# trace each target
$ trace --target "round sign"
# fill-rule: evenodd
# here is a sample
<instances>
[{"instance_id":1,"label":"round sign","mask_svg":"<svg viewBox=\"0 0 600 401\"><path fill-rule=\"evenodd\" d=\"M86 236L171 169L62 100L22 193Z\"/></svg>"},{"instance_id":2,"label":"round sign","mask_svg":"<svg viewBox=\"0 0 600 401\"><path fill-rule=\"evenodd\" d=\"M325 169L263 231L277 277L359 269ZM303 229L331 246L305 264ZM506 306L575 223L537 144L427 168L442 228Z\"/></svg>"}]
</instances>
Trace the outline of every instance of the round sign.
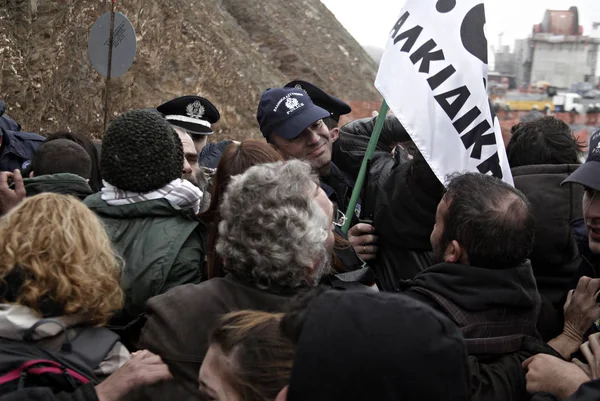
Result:
<instances>
[{"instance_id":1,"label":"round sign","mask_svg":"<svg viewBox=\"0 0 600 401\"><path fill-rule=\"evenodd\" d=\"M131 66L135 58L136 50L136 34L133 26L126 16L119 12L115 12L113 43L111 70L111 78L115 78L124 74ZM100 16L92 26L88 39L88 53L91 64L97 72L106 77L108 74L108 66L110 35L109 36L110 28L111 12L107 12Z\"/></svg>"}]
</instances>

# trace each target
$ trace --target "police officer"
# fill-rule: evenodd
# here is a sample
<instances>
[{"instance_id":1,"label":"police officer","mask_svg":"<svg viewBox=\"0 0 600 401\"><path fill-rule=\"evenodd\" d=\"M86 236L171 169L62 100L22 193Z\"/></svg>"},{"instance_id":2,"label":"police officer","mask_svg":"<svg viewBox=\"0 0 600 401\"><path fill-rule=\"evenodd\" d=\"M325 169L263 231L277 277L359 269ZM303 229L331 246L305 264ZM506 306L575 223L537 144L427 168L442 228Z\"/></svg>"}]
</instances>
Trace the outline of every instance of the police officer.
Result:
<instances>
[{"instance_id":1,"label":"police officer","mask_svg":"<svg viewBox=\"0 0 600 401\"><path fill-rule=\"evenodd\" d=\"M321 107L317 106L308 93L300 88L290 87L268 89L262 94L258 108L257 117L261 131L266 140L274 146L284 157L289 159L294 158L303 159L311 164L315 172L319 175L321 187L332 201L336 203L340 211L345 211L354 186L353 180L341 171L332 161L332 146L335 139L324 121L332 116L331 112ZM375 258L377 251L377 238L374 234L374 228L371 224L360 223L353 226L349 232L349 238L357 254L364 260L371 260ZM329 101L335 102L334 98Z\"/></svg>"},{"instance_id":2,"label":"police officer","mask_svg":"<svg viewBox=\"0 0 600 401\"><path fill-rule=\"evenodd\" d=\"M330 131L333 143L335 142L339 136L339 122L341 115L345 115L351 113L352 109L348 104L337 98L330 95L312 83L302 80L293 80L284 86L288 88L294 88L302 90L309 96L315 105L324 109L330 113L330 116L323 119L323 121Z\"/></svg>"},{"instance_id":3,"label":"police officer","mask_svg":"<svg viewBox=\"0 0 600 401\"><path fill-rule=\"evenodd\" d=\"M173 125L184 129L192 137L196 151L200 154L206 145L209 136L213 134L212 124L217 123L220 118L220 114L216 107L207 99L199 96L183 96L171 100L157 107L157 111L162 114L169 123Z\"/></svg>"}]
</instances>

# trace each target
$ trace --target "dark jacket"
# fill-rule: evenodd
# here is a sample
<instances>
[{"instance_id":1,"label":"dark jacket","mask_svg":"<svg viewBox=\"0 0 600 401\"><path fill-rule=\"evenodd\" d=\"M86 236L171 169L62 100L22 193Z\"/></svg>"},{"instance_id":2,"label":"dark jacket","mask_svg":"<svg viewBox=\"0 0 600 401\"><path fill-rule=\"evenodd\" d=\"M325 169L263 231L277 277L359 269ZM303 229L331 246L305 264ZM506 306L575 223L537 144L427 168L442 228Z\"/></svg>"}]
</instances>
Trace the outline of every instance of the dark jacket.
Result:
<instances>
[{"instance_id":1,"label":"dark jacket","mask_svg":"<svg viewBox=\"0 0 600 401\"><path fill-rule=\"evenodd\" d=\"M481 268L458 264L443 263L431 267L421 272L413 280L403 283L406 289L404 293L429 305L454 320L465 337L471 370L473 400L494 401L529 400L529 396L525 388L525 372L521 366L522 362L529 357L538 353L557 354L540 339L535 327L540 307L540 299L529 262L516 267L502 270Z\"/></svg>"},{"instance_id":2,"label":"dark jacket","mask_svg":"<svg viewBox=\"0 0 600 401\"><path fill-rule=\"evenodd\" d=\"M220 317L231 311L248 309L272 312L282 312L293 294L278 294L260 290L248 283L237 279L230 274L223 278L215 278L196 285L186 285L180 286L162 295L150 299L147 304L147 320L143 328L138 345L138 349L147 349L161 356L164 362L168 364L175 379L170 382L164 383L143 395L140 399L149 400L164 400L168 399L180 401L195 400L201 396L198 390L198 372L208 348L208 337Z\"/></svg>"},{"instance_id":3,"label":"dark jacket","mask_svg":"<svg viewBox=\"0 0 600 401\"><path fill-rule=\"evenodd\" d=\"M583 187L579 185L559 185L580 165L534 165L517 167L511 170L516 188L523 192L531 203L536 220L535 245L530 257L539 292L551 301L557 310L562 311L563 303L571 281L581 261L575 239L570 226L571 222L582 217L582 207Z\"/></svg>"},{"instance_id":4,"label":"dark jacket","mask_svg":"<svg viewBox=\"0 0 600 401\"><path fill-rule=\"evenodd\" d=\"M575 394L566 399L566 401L596 401L600 400L600 380L594 380L589 382L585 383L579 388Z\"/></svg>"},{"instance_id":5,"label":"dark jacket","mask_svg":"<svg viewBox=\"0 0 600 401\"><path fill-rule=\"evenodd\" d=\"M45 138L36 134L17 131L11 131L0 127L2 143L0 147L0 171L13 171L18 169L22 170L29 165L37 149L45 139Z\"/></svg>"},{"instance_id":6,"label":"dark jacket","mask_svg":"<svg viewBox=\"0 0 600 401\"><path fill-rule=\"evenodd\" d=\"M367 216L372 216L378 185L386 181L392 170L398 165L408 161L408 155L404 150L396 147L397 143L409 141L410 137L395 116L386 117L375 151L372 157L366 187L361 198L361 203L364 204L362 214L363 218ZM341 128L339 138L333 145L332 160L340 170L344 171L353 182L357 179L361 165L367 149L370 138L375 126L376 118L364 118L348 123ZM392 156L392 150L396 148L396 154Z\"/></svg>"},{"instance_id":7,"label":"dark jacket","mask_svg":"<svg viewBox=\"0 0 600 401\"><path fill-rule=\"evenodd\" d=\"M350 176L341 170L333 163L331 163L330 175L323 177L319 177L321 187L328 197L342 212L346 213L352 193L355 182L350 177ZM355 213L355 217L359 217L360 213ZM361 207L357 204L357 212Z\"/></svg>"},{"instance_id":8,"label":"dark jacket","mask_svg":"<svg viewBox=\"0 0 600 401\"><path fill-rule=\"evenodd\" d=\"M28 197L47 192L61 194L71 195L83 200L94 193L86 180L78 175L64 173L62 174L52 174L39 176L25 179L24 183L27 196Z\"/></svg>"},{"instance_id":9,"label":"dark jacket","mask_svg":"<svg viewBox=\"0 0 600 401\"><path fill-rule=\"evenodd\" d=\"M592 380L588 382L583 384L582 384L576 392L569 397L562 401L596 401L600 400L600 380ZM531 401L561 401L557 397L552 394L546 393L538 393L534 395Z\"/></svg>"},{"instance_id":10,"label":"dark jacket","mask_svg":"<svg viewBox=\"0 0 600 401\"><path fill-rule=\"evenodd\" d=\"M1 100L0 101L0 128L10 131L20 131L21 127L18 123L11 118L4 114L6 109L6 107L5 103Z\"/></svg>"},{"instance_id":11,"label":"dark jacket","mask_svg":"<svg viewBox=\"0 0 600 401\"><path fill-rule=\"evenodd\" d=\"M100 217L115 248L125 261L125 265L120 284L125 294L125 305L123 311L113 323L120 326L128 323L137 318L143 311L147 300L154 296L164 293L172 288L183 284L200 282L206 251L206 239L205 227L201 222L192 220L180 209L164 199L160 199L120 206L112 206L103 201L100 192L85 199L85 204Z\"/></svg>"},{"instance_id":12,"label":"dark jacket","mask_svg":"<svg viewBox=\"0 0 600 401\"><path fill-rule=\"evenodd\" d=\"M421 174L412 175L416 169L426 169L430 171L425 161L421 159L414 159L394 169L387 181L379 188L375 206L374 225L379 236L379 251L377 257L377 263L374 267L382 290L394 292L399 291L401 281L413 278L417 273L433 264L432 248L430 241L430 236L434 226L437 206L442 196L442 186L432 172L431 177Z\"/></svg>"}]
</instances>

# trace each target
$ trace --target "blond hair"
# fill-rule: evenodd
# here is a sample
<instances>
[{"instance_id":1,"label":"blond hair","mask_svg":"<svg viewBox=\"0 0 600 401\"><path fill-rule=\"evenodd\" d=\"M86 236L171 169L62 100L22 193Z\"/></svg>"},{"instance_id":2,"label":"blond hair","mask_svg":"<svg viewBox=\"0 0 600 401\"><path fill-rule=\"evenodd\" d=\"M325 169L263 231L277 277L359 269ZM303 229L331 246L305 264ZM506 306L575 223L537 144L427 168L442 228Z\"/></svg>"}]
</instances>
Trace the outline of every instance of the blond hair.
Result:
<instances>
[{"instance_id":1,"label":"blond hair","mask_svg":"<svg viewBox=\"0 0 600 401\"><path fill-rule=\"evenodd\" d=\"M98 218L79 200L71 196L45 193L27 199L0 220L0 283L10 288L7 277L17 276L21 277L19 288L13 289L15 299L3 300L28 307L42 315L41 304L50 301L66 315L81 315L87 323L101 325L106 323L114 311L121 309L123 302L123 295L119 282L122 264L113 251L108 237Z\"/></svg>"}]
</instances>

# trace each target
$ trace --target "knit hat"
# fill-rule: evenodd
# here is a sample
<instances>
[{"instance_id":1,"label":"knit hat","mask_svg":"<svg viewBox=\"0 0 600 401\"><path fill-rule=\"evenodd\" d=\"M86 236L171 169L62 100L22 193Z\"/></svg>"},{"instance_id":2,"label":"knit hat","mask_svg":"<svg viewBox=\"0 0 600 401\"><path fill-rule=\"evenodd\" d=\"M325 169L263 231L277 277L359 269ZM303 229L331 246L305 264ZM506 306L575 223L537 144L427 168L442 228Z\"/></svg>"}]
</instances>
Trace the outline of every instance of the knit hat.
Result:
<instances>
[{"instance_id":1,"label":"knit hat","mask_svg":"<svg viewBox=\"0 0 600 401\"><path fill-rule=\"evenodd\" d=\"M311 301L297 344L287 397L287 401L327 401L331 400L360 401L380 400L391 401L441 400L450 401L465 401L471 399L469 370L464 341L456 326L448 319L426 305L401 294L377 293L366 291L328 291Z\"/></svg>"},{"instance_id":2,"label":"knit hat","mask_svg":"<svg viewBox=\"0 0 600 401\"><path fill-rule=\"evenodd\" d=\"M103 138L100 165L103 179L119 189L126 191L146 193L163 187L173 180L181 177L183 165L183 153L181 141L178 136L168 123L158 114L145 110L133 110L125 113L116 118L108 127Z\"/></svg>"}]
</instances>

